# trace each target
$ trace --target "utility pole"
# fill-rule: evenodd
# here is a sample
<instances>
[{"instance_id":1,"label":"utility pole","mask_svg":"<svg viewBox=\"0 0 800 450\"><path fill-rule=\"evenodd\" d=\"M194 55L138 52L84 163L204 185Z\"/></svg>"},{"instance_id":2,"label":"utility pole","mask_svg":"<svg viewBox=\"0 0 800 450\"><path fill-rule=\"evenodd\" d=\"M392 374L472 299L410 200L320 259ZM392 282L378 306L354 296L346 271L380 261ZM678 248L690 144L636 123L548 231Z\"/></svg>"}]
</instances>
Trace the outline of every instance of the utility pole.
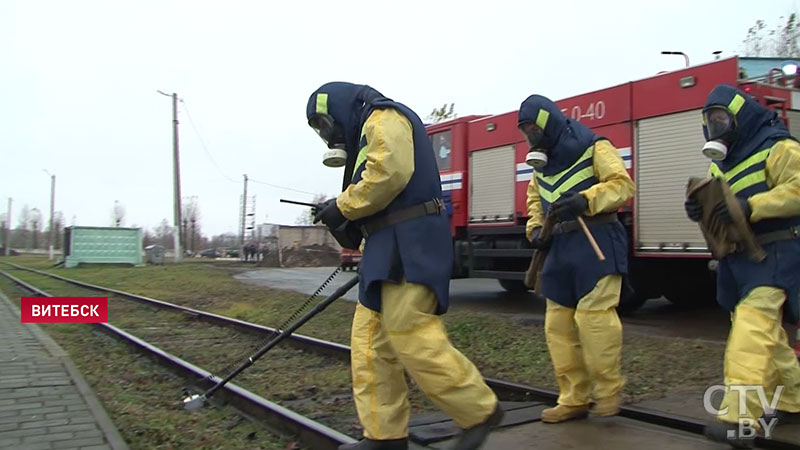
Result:
<instances>
[{"instance_id":1,"label":"utility pole","mask_svg":"<svg viewBox=\"0 0 800 450\"><path fill-rule=\"evenodd\" d=\"M55 175L50 174L47 170L43 170L51 177L51 200L50 204L49 239L49 260L54 260L54 238L55 234L54 225L54 207L55 185Z\"/></svg>"},{"instance_id":2,"label":"utility pole","mask_svg":"<svg viewBox=\"0 0 800 450\"><path fill-rule=\"evenodd\" d=\"M12 198L8 197L8 207L6 219L6 224L5 231L6 235L4 245L4 255L9 257L10 253L11 225L12 202Z\"/></svg>"},{"instance_id":3,"label":"utility pole","mask_svg":"<svg viewBox=\"0 0 800 450\"><path fill-rule=\"evenodd\" d=\"M240 239L240 248L243 253L246 228L247 201L247 188L248 178L246 174L244 174L244 190L242 200L241 228Z\"/></svg>"},{"instance_id":4,"label":"utility pole","mask_svg":"<svg viewBox=\"0 0 800 450\"><path fill-rule=\"evenodd\" d=\"M180 182L180 170L178 126L178 94L174 93L170 95L161 91L157 91L163 95L172 97L173 109L173 153L174 175L174 231L175 253L175 263L180 263L182 259L181 242L181 205Z\"/></svg>"}]
</instances>

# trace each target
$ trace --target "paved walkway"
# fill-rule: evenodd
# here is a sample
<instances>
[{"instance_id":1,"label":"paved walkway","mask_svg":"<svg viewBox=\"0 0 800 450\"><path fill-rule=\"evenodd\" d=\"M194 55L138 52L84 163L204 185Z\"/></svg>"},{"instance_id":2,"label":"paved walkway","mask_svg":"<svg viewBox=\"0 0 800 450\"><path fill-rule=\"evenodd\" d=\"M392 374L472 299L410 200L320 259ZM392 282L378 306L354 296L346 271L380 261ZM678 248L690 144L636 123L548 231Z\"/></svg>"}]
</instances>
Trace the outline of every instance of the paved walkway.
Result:
<instances>
[{"instance_id":1,"label":"paved walkway","mask_svg":"<svg viewBox=\"0 0 800 450\"><path fill-rule=\"evenodd\" d=\"M127 446L90 388L63 350L36 325L20 323L19 310L0 292L0 449L10 448L32 450L46 449L115 450L127 450Z\"/></svg>"}]
</instances>

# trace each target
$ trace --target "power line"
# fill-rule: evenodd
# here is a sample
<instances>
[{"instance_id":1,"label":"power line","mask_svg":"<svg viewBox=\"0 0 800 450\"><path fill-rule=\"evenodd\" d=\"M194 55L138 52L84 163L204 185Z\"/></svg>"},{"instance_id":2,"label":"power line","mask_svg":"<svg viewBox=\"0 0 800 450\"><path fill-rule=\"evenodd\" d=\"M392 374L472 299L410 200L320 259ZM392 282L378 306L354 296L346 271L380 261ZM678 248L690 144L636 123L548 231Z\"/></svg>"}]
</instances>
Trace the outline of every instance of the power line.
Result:
<instances>
[{"instance_id":1,"label":"power line","mask_svg":"<svg viewBox=\"0 0 800 450\"><path fill-rule=\"evenodd\" d=\"M191 126L200 141L205 153L211 162L214 167L219 171L221 175L229 181L236 183L239 183L230 177L226 174L222 170L211 155L202 137L196 127L191 117L191 115L184 99L180 99L181 102L189 120Z\"/></svg>"},{"instance_id":2,"label":"power line","mask_svg":"<svg viewBox=\"0 0 800 450\"><path fill-rule=\"evenodd\" d=\"M314 193L310 192L296 189L282 186L256 180L252 178L247 178L249 179L249 181L269 186L276 188L305 194L312 195L317 195Z\"/></svg>"},{"instance_id":3,"label":"power line","mask_svg":"<svg viewBox=\"0 0 800 450\"><path fill-rule=\"evenodd\" d=\"M187 105L184 99L180 99L190 124L195 133L200 141L205 153L211 162L221 175L227 180L234 183L240 183L237 181L228 176L219 166L214 159L193 121ZM315 193L287 187L261 181L250 178L248 178L250 181L279 189L311 195L316 195Z\"/></svg>"}]
</instances>

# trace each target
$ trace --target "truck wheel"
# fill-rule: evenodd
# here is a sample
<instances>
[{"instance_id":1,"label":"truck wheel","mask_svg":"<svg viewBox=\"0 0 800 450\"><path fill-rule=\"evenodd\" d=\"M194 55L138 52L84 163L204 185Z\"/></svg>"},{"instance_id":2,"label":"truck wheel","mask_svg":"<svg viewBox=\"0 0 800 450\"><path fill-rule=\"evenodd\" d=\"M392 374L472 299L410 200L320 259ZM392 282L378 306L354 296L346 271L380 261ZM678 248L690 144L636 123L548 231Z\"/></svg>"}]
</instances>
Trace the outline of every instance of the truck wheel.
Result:
<instances>
[{"instance_id":1,"label":"truck wheel","mask_svg":"<svg viewBox=\"0 0 800 450\"><path fill-rule=\"evenodd\" d=\"M521 293L526 292L529 290L522 280L517 280L499 279L498 281L501 287L508 292L513 293Z\"/></svg>"}]
</instances>

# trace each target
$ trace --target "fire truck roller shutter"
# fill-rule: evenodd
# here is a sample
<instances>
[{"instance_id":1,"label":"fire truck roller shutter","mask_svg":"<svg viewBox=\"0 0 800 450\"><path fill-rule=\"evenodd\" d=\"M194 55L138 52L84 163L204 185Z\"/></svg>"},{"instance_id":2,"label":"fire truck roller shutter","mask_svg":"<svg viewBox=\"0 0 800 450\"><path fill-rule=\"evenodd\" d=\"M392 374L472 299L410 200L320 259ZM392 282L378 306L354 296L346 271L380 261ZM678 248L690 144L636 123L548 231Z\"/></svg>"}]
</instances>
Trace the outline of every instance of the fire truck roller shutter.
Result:
<instances>
[{"instance_id":1,"label":"fire truck roller shutter","mask_svg":"<svg viewBox=\"0 0 800 450\"><path fill-rule=\"evenodd\" d=\"M470 178L469 223L486 223L509 222L513 221L514 215L514 203L515 175L514 146L504 146L496 148L475 151L470 154L470 167L469 174Z\"/></svg>"},{"instance_id":2,"label":"fire truck roller shutter","mask_svg":"<svg viewBox=\"0 0 800 450\"><path fill-rule=\"evenodd\" d=\"M635 225L637 240L633 246L640 252L650 254L661 254L685 250L701 253L706 252L706 244L699 227L685 216L684 207L686 183L690 176L705 177L710 161L700 152L706 140L703 135L701 109L697 109L639 120L636 124L635 179L637 184ZM643 261L649 267L641 272L660 275L646 280L632 280L634 285L641 283L657 284L656 289L674 303L684 304L713 302L715 293L713 274L708 272L706 259L672 258L636 258ZM688 264L694 264L693 270L686 270Z\"/></svg>"}]
</instances>

